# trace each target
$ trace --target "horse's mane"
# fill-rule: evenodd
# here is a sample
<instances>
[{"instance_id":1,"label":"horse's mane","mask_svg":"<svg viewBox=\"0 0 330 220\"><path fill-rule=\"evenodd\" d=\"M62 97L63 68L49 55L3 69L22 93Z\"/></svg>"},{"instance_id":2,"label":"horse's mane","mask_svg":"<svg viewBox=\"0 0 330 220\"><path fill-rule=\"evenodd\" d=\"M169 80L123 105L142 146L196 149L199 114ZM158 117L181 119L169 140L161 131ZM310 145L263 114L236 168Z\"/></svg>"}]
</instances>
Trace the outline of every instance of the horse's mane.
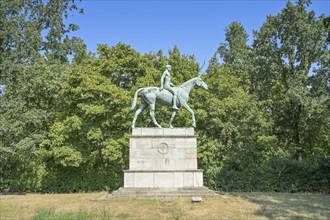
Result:
<instances>
[{"instance_id":1,"label":"horse's mane","mask_svg":"<svg viewBox=\"0 0 330 220\"><path fill-rule=\"evenodd\" d=\"M192 81L197 80L195 79L199 77L194 77L196 78L193 78L185 82L181 85L181 87L185 87L186 85L191 83Z\"/></svg>"}]
</instances>

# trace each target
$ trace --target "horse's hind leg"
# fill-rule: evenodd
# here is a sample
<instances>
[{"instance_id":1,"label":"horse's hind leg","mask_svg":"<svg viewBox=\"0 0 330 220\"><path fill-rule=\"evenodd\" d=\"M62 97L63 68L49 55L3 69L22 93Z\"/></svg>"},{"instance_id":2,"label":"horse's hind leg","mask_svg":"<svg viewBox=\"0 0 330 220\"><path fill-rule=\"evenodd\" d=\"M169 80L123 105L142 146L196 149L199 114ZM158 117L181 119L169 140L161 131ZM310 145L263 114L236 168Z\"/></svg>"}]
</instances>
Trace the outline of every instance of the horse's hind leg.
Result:
<instances>
[{"instance_id":1,"label":"horse's hind leg","mask_svg":"<svg viewBox=\"0 0 330 220\"><path fill-rule=\"evenodd\" d=\"M135 112L135 115L132 122L132 128L135 128L135 123L137 119L138 115L146 109L146 105L143 103L142 103L138 110Z\"/></svg>"},{"instance_id":2,"label":"horse's hind leg","mask_svg":"<svg viewBox=\"0 0 330 220\"><path fill-rule=\"evenodd\" d=\"M152 119L154 124L159 128L161 128L161 127L157 122L155 118L155 112L154 114L155 110L155 103L151 103L153 104L150 104L150 115Z\"/></svg>"}]
</instances>

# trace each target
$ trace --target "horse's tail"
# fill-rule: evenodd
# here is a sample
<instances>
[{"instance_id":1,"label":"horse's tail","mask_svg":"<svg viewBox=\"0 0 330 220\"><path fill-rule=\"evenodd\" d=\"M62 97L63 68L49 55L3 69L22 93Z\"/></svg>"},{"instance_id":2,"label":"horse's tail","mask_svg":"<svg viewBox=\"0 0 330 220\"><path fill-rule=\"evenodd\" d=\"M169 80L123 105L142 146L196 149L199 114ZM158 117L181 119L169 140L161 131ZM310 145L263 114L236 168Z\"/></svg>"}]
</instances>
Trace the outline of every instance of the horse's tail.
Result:
<instances>
[{"instance_id":1,"label":"horse's tail","mask_svg":"<svg viewBox=\"0 0 330 220\"><path fill-rule=\"evenodd\" d=\"M134 110L136 106L138 93L145 88L141 88L139 89L135 92L135 93L132 105L130 109L130 112L134 111Z\"/></svg>"}]
</instances>

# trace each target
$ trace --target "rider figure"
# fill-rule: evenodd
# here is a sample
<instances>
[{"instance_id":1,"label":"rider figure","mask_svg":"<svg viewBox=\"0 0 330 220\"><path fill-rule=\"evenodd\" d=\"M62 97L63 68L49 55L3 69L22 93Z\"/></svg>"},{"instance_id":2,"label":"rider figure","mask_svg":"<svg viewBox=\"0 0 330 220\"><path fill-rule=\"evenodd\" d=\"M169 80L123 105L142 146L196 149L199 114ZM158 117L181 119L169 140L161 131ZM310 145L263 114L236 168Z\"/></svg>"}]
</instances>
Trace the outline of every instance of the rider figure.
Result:
<instances>
[{"instance_id":1,"label":"rider figure","mask_svg":"<svg viewBox=\"0 0 330 220\"><path fill-rule=\"evenodd\" d=\"M169 71L171 71L171 67L170 65L166 65L166 69L163 74L161 78L161 86L160 90L164 90L162 89L164 88L173 94L173 101L172 99L173 104L172 108L176 110L179 108L176 106L177 98L177 91L173 88L174 86L175 85L171 83L171 77Z\"/></svg>"}]
</instances>

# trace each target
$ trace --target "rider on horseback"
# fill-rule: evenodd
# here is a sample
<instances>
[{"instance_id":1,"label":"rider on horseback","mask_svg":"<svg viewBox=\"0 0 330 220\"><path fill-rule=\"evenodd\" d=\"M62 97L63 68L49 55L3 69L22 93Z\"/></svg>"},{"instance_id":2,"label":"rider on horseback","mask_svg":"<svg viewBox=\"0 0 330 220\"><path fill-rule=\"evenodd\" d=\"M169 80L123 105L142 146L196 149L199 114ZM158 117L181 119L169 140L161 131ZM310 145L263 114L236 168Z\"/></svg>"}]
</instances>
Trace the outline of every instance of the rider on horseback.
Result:
<instances>
[{"instance_id":1,"label":"rider on horseback","mask_svg":"<svg viewBox=\"0 0 330 220\"><path fill-rule=\"evenodd\" d=\"M173 88L175 84L171 83L171 77L169 71L171 70L171 66L170 65L166 65L166 69L163 74L161 78L161 86L160 90L163 90L164 88L173 94L173 101L172 99L173 104L172 108L176 110L178 109L177 104L176 106L177 100L177 91Z\"/></svg>"}]
</instances>

